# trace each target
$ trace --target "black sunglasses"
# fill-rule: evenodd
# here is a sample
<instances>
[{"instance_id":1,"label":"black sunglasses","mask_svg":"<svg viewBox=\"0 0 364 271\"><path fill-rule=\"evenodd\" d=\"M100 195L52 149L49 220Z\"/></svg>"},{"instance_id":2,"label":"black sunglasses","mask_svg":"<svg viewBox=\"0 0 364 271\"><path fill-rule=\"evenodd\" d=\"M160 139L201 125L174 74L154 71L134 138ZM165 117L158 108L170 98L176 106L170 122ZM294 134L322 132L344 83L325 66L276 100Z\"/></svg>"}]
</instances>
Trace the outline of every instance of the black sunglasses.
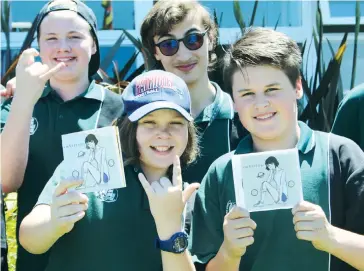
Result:
<instances>
[{"instance_id":1,"label":"black sunglasses","mask_svg":"<svg viewBox=\"0 0 364 271\"><path fill-rule=\"evenodd\" d=\"M180 39L170 39L164 40L154 45L156 46L160 49L161 53L166 56L171 56L177 53L179 49L179 43L182 41L186 48L193 51L198 49L201 48L204 42L204 37L208 30L208 29L203 32L199 33L195 33L187 34L187 35Z\"/></svg>"}]
</instances>

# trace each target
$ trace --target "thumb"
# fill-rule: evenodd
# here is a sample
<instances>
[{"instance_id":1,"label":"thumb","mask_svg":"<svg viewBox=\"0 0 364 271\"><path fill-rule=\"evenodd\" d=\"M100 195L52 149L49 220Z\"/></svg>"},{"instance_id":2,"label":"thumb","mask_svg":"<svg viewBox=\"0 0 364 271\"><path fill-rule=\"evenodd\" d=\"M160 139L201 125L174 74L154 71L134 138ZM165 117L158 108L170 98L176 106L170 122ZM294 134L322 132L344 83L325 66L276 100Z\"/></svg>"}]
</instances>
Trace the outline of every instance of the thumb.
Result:
<instances>
[{"instance_id":1,"label":"thumb","mask_svg":"<svg viewBox=\"0 0 364 271\"><path fill-rule=\"evenodd\" d=\"M187 186L183 192L183 202L186 203L191 196L200 186L200 184L198 183L192 183Z\"/></svg>"},{"instance_id":2,"label":"thumb","mask_svg":"<svg viewBox=\"0 0 364 271\"><path fill-rule=\"evenodd\" d=\"M55 74L64 67L67 65L63 62L61 62L56 65L56 66L49 70L47 72L40 76L41 79L46 82L47 81Z\"/></svg>"}]
</instances>

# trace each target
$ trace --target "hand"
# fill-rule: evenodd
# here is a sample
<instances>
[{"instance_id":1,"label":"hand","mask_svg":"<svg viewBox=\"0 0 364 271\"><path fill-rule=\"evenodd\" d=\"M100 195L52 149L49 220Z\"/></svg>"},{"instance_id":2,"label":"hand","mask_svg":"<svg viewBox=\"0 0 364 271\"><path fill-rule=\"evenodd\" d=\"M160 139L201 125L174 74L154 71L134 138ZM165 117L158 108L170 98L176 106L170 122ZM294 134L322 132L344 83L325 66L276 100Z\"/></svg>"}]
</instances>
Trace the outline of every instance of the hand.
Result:
<instances>
[{"instance_id":1,"label":"hand","mask_svg":"<svg viewBox=\"0 0 364 271\"><path fill-rule=\"evenodd\" d=\"M56 233L61 236L69 232L73 229L75 223L80 220L85 216L85 211L88 207L88 197L75 190L71 191L68 191L70 188L79 186L84 181L80 180L62 180L58 185L55 190L53 197L51 208L51 221L55 228Z\"/></svg>"},{"instance_id":2,"label":"hand","mask_svg":"<svg viewBox=\"0 0 364 271\"><path fill-rule=\"evenodd\" d=\"M21 55L18 63L16 69L16 76L17 80L16 82L17 90L15 93L14 98L19 95L21 100L30 101L34 105L38 100L43 92L46 82L55 74L66 65L62 62L57 64L55 67L51 68L46 65L39 62L35 62L35 56L38 56L39 54L37 50L31 48L24 51Z\"/></svg>"},{"instance_id":3,"label":"hand","mask_svg":"<svg viewBox=\"0 0 364 271\"><path fill-rule=\"evenodd\" d=\"M6 87L0 90L0 96L3 98L9 98L13 96L15 92L16 88L16 77L14 77L6 83Z\"/></svg>"},{"instance_id":4,"label":"hand","mask_svg":"<svg viewBox=\"0 0 364 271\"><path fill-rule=\"evenodd\" d=\"M331 241L333 237L334 231L333 227L328 221L324 212L320 206L311 203L306 201L302 201L295 206L292 210L294 227L296 232L297 238L302 240L311 241L315 248L321 250L326 251L329 249Z\"/></svg>"},{"instance_id":5,"label":"hand","mask_svg":"<svg viewBox=\"0 0 364 271\"><path fill-rule=\"evenodd\" d=\"M159 236L162 240L164 234L166 238L178 231L181 231L182 214L186 203L195 190L199 187L199 183L194 183L187 186L183 192L182 189L182 177L179 157L176 156L173 163L173 175L172 184L168 178L162 177L157 183L157 181L150 184L141 172L138 176L140 181L148 197L151 212L154 218L157 228Z\"/></svg>"},{"instance_id":6,"label":"hand","mask_svg":"<svg viewBox=\"0 0 364 271\"><path fill-rule=\"evenodd\" d=\"M231 258L239 258L244 255L246 251L246 247L254 243L253 235L257 225L250 217L249 212L245 209L235 206L225 216L223 226L224 236L224 240L222 245L223 253Z\"/></svg>"}]
</instances>

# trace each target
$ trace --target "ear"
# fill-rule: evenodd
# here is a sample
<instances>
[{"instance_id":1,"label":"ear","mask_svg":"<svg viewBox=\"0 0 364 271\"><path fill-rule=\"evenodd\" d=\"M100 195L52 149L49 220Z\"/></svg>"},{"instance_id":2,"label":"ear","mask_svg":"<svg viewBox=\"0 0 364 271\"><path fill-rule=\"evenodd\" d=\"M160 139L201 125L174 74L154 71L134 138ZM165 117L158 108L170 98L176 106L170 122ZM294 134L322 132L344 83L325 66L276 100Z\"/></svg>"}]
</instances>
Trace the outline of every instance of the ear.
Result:
<instances>
[{"instance_id":1,"label":"ear","mask_svg":"<svg viewBox=\"0 0 364 271\"><path fill-rule=\"evenodd\" d=\"M91 51L92 55L93 55L97 52L97 48L96 43L93 39L93 43Z\"/></svg>"},{"instance_id":2,"label":"ear","mask_svg":"<svg viewBox=\"0 0 364 271\"><path fill-rule=\"evenodd\" d=\"M157 61L161 61L160 54L161 54L159 50L160 49L156 47L155 50L154 56Z\"/></svg>"},{"instance_id":3,"label":"ear","mask_svg":"<svg viewBox=\"0 0 364 271\"><path fill-rule=\"evenodd\" d=\"M303 90L301 77L299 77L296 82L296 88L295 86L296 95L296 99L298 100L302 98L303 96Z\"/></svg>"}]
</instances>

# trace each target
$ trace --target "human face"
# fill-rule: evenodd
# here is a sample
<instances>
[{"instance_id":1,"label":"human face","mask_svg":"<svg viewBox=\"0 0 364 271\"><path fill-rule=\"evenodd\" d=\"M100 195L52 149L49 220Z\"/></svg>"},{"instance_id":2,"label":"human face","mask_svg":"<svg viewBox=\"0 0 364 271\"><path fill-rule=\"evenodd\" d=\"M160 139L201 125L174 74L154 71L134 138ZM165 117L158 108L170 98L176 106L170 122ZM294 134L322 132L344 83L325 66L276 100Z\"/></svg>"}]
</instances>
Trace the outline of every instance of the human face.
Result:
<instances>
[{"instance_id":1,"label":"human face","mask_svg":"<svg viewBox=\"0 0 364 271\"><path fill-rule=\"evenodd\" d=\"M268 66L258 66L256 67L247 67L244 71L244 75L239 69L232 75L232 87L234 102L234 106L239 115L240 120L247 130L251 133L252 137L262 140L268 140L281 143L292 135L296 131L297 123L297 99L302 98L302 88L301 81L298 79L294 88L285 73L281 70Z\"/></svg>"},{"instance_id":2,"label":"human face","mask_svg":"<svg viewBox=\"0 0 364 271\"><path fill-rule=\"evenodd\" d=\"M94 143L96 142L90 141L86 143L88 148L91 149L95 149L96 144Z\"/></svg>"},{"instance_id":3,"label":"human face","mask_svg":"<svg viewBox=\"0 0 364 271\"><path fill-rule=\"evenodd\" d=\"M208 54L211 49L211 44L208 38L208 33L204 37L203 45L198 50L189 50L181 41L179 44L179 49L176 54L169 56L164 56L156 45L155 50L155 58L162 63L163 66L166 71L173 73L180 77L185 81L187 85L194 84L199 80L207 78L207 72L209 59ZM168 39L175 38L180 39L191 33L204 33L206 30L202 24L201 18L196 14L189 14L181 23L176 25L167 35L154 37L154 41L156 44Z\"/></svg>"},{"instance_id":4,"label":"human face","mask_svg":"<svg viewBox=\"0 0 364 271\"><path fill-rule=\"evenodd\" d=\"M136 138L140 155L140 159L144 171L146 167L149 170L166 170L173 162L173 160L176 155L181 156L185 150L188 142L188 122L183 116L174 110L166 109L161 109L150 113L138 121L138 124L136 132Z\"/></svg>"},{"instance_id":5,"label":"human face","mask_svg":"<svg viewBox=\"0 0 364 271\"><path fill-rule=\"evenodd\" d=\"M275 169L275 165L273 164L268 164L267 166L269 170L271 170Z\"/></svg>"},{"instance_id":6,"label":"human face","mask_svg":"<svg viewBox=\"0 0 364 271\"><path fill-rule=\"evenodd\" d=\"M43 20L40 26L40 35L39 39L40 55L42 62L50 67L55 67L58 63L63 62L67 65L54 75L55 78L61 80L78 80L84 77L88 77L88 66L92 55L96 53L96 46L90 33L90 27L87 22L74 12L72 11L56 11L48 14Z\"/></svg>"}]
</instances>

